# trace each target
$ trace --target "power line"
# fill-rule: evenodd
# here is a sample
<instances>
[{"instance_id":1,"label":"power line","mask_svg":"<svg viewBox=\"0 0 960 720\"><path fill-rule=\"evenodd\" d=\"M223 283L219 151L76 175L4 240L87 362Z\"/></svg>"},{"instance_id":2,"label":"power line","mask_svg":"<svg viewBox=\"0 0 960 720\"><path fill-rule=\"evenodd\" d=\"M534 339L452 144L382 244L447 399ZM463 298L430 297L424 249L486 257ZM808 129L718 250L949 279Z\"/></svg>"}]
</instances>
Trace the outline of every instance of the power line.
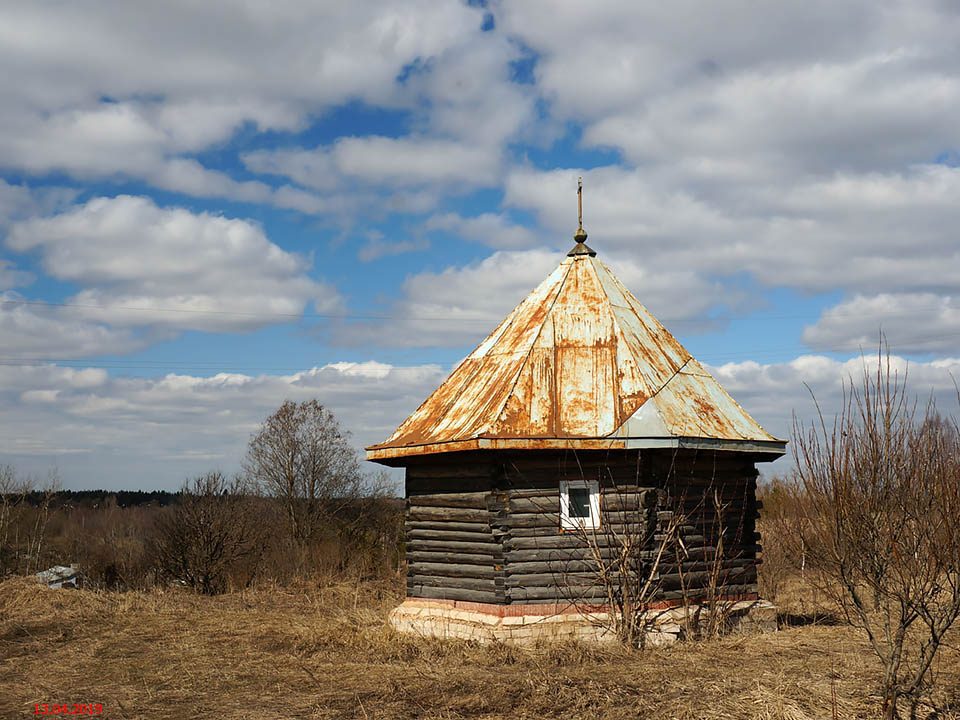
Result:
<instances>
[{"instance_id":1,"label":"power line","mask_svg":"<svg viewBox=\"0 0 960 720\"><path fill-rule=\"evenodd\" d=\"M358 321L410 319L420 321L446 321L488 323L497 321L494 317L467 317L455 315L438 316L353 313L291 313L239 311L223 310L88 304L14 299L0 300L0 306L17 305L62 308L151 313L195 314L227 316L302 319L316 319ZM670 325L724 321L736 318L750 318L754 320L806 319L811 314L776 314L748 313L731 317L676 318L669 321ZM942 303L903 312L888 311L869 313L859 311L843 312L827 309L830 318L863 317L913 317L927 310L938 310L943 308Z\"/></svg>"}]
</instances>

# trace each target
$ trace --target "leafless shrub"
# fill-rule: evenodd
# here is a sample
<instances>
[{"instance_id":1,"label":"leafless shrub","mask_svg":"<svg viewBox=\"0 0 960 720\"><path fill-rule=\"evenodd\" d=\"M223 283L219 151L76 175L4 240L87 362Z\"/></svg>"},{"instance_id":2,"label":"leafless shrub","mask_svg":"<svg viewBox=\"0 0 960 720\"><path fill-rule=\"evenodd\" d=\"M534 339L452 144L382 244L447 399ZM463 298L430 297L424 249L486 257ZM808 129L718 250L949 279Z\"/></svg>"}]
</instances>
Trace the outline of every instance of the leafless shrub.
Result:
<instances>
[{"instance_id":1,"label":"leafless shrub","mask_svg":"<svg viewBox=\"0 0 960 720\"><path fill-rule=\"evenodd\" d=\"M608 488L605 499L609 507L616 508L618 522L610 522L609 511L600 528L576 527L572 531L586 549L586 577L590 585L600 589L605 613L587 613L586 617L612 634L620 644L632 647L644 647L661 614L651 608L662 590L661 567L668 562L678 541L683 518L681 513L669 513L669 517L657 519L655 490L615 487Z\"/></svg>"},{"instance_id":2,"label":"leafless shrub","mask_svg":"<svg viewBox=\"0 0 960 720\"><path fill-rule=\"evenodd\" d=\"M239 479L229 483L220 472L211 472L194 479L183 487L180 503L171 508L159 522L154 551L158 567L165 578L181 582L204 594L215 594L225 591L233 578L245 586L252 581L263 553L263 541L256 500L246 493Z\"/></svg>"},{"instance_id":3,"label":"leafless shrub","mask_svg":"<svg viewBox=\"0 0 960 720\"><path fill-rule=\"evenodd\" d=\"M897 717L900 700L907 702L912 717L934 680L932 668L946 632L955 624L960 612L960 436L956 422L941 418L931 400L919 413L906 394L906 381L891 368L890 356L881 346L875 371L865 364L860 381L845 388L842 409L831 425L822 417L809 427L795 421L794 438L799 483L805 499L805 521L800 533L823 592L833 599L851 624L865 632L883 668L883 713L886 718Z\"/></svg>"}]
</instances>

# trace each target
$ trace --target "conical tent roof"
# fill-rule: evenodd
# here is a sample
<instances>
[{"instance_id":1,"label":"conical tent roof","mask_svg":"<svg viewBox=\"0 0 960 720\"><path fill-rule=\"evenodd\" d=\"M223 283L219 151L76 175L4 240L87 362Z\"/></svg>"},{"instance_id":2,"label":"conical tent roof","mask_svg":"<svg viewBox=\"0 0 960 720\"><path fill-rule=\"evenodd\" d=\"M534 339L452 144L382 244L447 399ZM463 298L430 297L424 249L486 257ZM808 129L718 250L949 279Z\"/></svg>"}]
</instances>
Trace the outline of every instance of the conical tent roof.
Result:
<instances>
[{"instance_id":1,"label":"conical tent roof","mask_svg":"<svg viewBox=\"0 0 960 720\"><path fill-rule=\"evenodd\" d=\"M594 449L646 447L700 447L782 454L786 443L771 436L732 399L715 380L582 242L476 349L456 367L448 378L385 442L367 448L367 459L382 461L409 456L471 449Z\"/></svg>"}]
</instances>

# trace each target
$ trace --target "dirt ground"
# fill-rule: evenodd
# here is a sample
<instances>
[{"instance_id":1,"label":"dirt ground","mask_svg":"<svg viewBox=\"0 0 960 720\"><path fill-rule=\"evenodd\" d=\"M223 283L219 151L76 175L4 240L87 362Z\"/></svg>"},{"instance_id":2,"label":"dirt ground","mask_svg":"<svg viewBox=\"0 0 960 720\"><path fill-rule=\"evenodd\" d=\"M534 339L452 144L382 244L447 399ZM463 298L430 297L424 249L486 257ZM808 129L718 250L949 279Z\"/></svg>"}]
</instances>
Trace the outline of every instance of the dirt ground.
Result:
<instances>
[{"instance_id":1,"label":"dirt ground","mask_svg":"<svg viewBox=\"0 0 960 720\"><path fill-rule=\"evenodd\" d=\"M780 631L644 650L602 649L572 645L520 649L499 645L486 646L397 635L384 624L387 612L400 601L399 584L346 584L258 589L216 597L201 597L185 591L110 593L48 589L31 580L19 578L0 583L0 718L36 716L35 704L102 704L104 718L547 718L872 718L880 715L877 690L879 667L864 639L852 629L794 606L792 623ZM938 672L940 718L960 717L941 708L960 703L960 650L955 643L940 658Z\"/></svg>"}]
</instances>

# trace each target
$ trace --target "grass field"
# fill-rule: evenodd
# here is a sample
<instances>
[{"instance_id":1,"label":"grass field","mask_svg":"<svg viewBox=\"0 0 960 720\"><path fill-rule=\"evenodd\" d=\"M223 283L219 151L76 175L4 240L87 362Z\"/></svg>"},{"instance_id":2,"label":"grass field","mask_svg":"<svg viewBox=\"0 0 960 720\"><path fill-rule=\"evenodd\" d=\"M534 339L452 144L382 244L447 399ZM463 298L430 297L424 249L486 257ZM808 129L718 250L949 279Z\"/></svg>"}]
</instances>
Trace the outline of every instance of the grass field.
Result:
<instances>
[{"instance_id":1,"label":"grass field","mask_svg":"<svg viewBox=\"0 0 960 720\"><path fill-rule=\"evenodd\" d=\"M522 649L399 636L384 625L387 611L400 601L399 583L265 588L215 597L198 596L185 591L108 593L48 589L28 579L17 578L0 583L0 718L35 717L35 703L102 703L104 718L641 718L841 718L878 716L878 665L863 638L850 628L824 621L792 626L776 632L638 651L566 645ZM940 658L938 704L960 702L960 653L955 642ZM799 614L810 609L796 605L790 609ZM941 711L939 718L960 717Z\"/></svg>"}]
</instances>

